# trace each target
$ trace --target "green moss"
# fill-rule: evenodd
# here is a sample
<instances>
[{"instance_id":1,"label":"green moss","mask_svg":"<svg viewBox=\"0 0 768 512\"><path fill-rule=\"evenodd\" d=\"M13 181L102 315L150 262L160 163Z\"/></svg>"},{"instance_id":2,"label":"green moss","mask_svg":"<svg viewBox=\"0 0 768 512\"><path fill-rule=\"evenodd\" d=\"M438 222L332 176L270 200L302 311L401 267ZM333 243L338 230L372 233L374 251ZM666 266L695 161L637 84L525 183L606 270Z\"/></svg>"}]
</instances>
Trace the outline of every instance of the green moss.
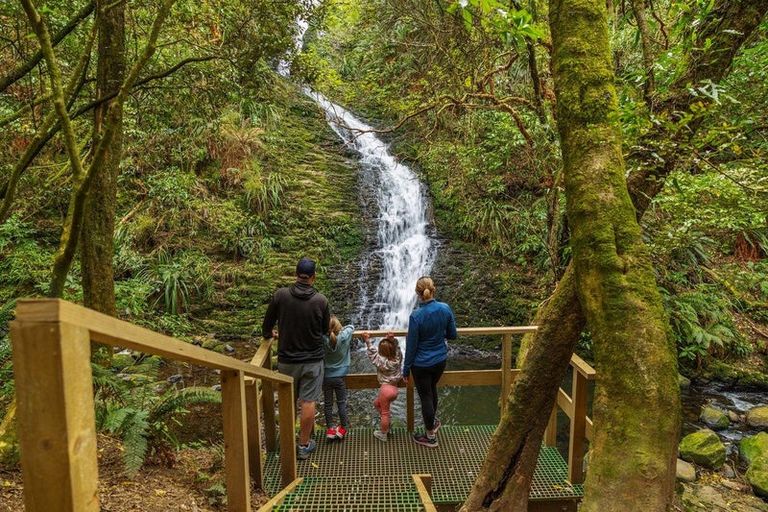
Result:
<instances>
[{"instance_id":1,"label":"green moss","mask_svg":"<svg viewBox=\"0 0 768 512\"><path fill-rule=\"evenodd\" d=\"M761 432L756 435L744 437L740 442L739 447L739 454L741 459L749 465L757 459L761 457L765 457L768 458L768 433L764 432Z\"/></svg>"},{"instance_id":2,"label":"green moss","mask_svg":"<svg viewBox=\"0 0 768 512\"><path fill-rule=\"evenodd\" d=\"M708 429L703 429L686 436L681 440L679 447L680 456L684 460L712 469L718 469L724 464L726 457L726 452L725 447L715 432Z\"/></svg>"},{"instance_id":3,"label":"green moss","mask_svg":"<svg viewBox=\"0 0 768 512\"><path fill-rule=\"evenodd\" d=\"M753 461L745 476L752 487L755 494L764 498L768 498L768 457L761 457Z\"/></svg>"}]
</instances>

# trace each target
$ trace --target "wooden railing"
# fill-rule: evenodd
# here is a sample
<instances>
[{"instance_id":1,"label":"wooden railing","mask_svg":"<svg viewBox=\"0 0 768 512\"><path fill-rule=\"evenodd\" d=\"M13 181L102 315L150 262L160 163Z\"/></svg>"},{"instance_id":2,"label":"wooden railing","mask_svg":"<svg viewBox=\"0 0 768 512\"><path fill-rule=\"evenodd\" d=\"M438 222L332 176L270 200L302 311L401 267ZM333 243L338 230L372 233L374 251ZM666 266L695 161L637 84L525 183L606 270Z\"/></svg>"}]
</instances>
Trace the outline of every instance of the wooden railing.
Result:
<instances>
[{"instance_id":1,"label":"wooden railing","mask_svg":"<svg viewBox=\"0 0 768 512\"><path fill-rule=\"evenodd\" d=\"M545 436L545 445L556 446L558 409L562 410L570 420L568 459L568 477L570 482L575 484L582 483L584 474L583 465L586 442L592 438L592 421L587 415L588 382L595 379L595 370L581 358L574 354L570 362L573 371L571 395L560 387L556 405L551 413ZM512 384L521 371L512 367L512 336L537 331L537 326L458 328L458 337L475 336L502 336L501 368L488 370L469 370L445 371L438 385L439 387L500 386L500 403L502 416L507 406L507 400ZM375 373L348 375L346 379L348 389L370 389L379 387ZM412 378L406 388L406 422L409 432L414 430L414 389ZM355 331L355 337L361 337L363 332L367 332L373 337L381 337L391 332L398 336L406 336L406 331L380 331Z\"/></svg>"},{"instance_id":2,"label":"wooden railing","mask_svg":"<svg viewBox=\"0 0 768 512\"><path fill-rule=\"evenodd\" d=\"M292 378L270 370L269 344L265 344L256 355L262 364L255 365L222 355L61 300L21 300L17 303L16 320L10 323L17 402L18 427L24 483L25 507L27 512L94 512L99 510L97 456L93 388L91 368L91 341L118 347L123 347L166 358L220 370L226 483L228 510L236 512L250 511L251 476L261 486L263 478L260 419L262 411L267 424L265 443L273 448L276 444L274 391L278 394L279 418L279 438L283 486L296 480L295 435L295 404ZM259 399L257 382L261 382L262 400Z\"/></svg>"},{"instance_id":3,"label":"wooden railing","mask_svg":"<svg viewBox=\"0 0 768 512\"><path fill-rule=\"evenodd\" d=\"M295 400L292 379L272 370L271 343L263 342L249 364L62 300L18 300L15 319L11 324L19 435L22 457L26 512L91 512L99 510L97 487L98 481L93 385L90 363L92 341L220 370L225 451L225 470L228 510L250 512L251 480L261 489L265 475L260 447L265 446L268 452L279 452L283 488L297 483L295 444ZM587 382L595 378L595 371L577 356L572 356L573 384L570 395L561 389L545 435L546 444L555 445L558 407L570 418L569 455L569 481L581 483L585 442L591 438L592 422L587 416ZM445 371L439 386L500 386L501 407L506 407L506 398L519 371L512 367L512 336L536 331L536 326L519 327L460 328L459 336L502 336L502 367L494 370ZM373 389L379 387L375 374L355 374L346 376L348 389ZM414 429L414 388L409 383L406 394L408 429ZM368 331L374 337L384 336L386 331ZM275 414L275 393L277 393L278 421ZM394 331L397 336L405 336L405 331Z\"/></svg>"}]
</instances>

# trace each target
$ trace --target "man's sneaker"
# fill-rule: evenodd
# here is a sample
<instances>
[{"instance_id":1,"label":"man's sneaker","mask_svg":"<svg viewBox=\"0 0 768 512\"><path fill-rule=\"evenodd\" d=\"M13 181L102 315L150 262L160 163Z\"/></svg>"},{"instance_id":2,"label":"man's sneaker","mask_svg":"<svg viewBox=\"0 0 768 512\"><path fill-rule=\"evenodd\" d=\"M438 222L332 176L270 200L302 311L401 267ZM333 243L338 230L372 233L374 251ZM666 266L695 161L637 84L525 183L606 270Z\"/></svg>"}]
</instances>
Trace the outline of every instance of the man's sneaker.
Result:
<instances>
[{"instance_id":1,"label":"man's sneaker","mask_svg":"<svg viewBox=\"0 0 768 512\"><path fill-rule=\"evenodd\" d=\"M345 438L347 434L347 429L342 426L337 426L335 434L336 438L340 439L340 440Z\"/></svg>"},{"instance_id":2,"label":"man's sneaker","mask_svg":"<svg viewBox=\"0 0 768 512\"><path fill-rule=\"evenodd\" d=\"M426 434L416 434L413 436L413 440L415 443L425 447L434 448L438 446L437 438L434 436L430 437Z\"/></svg>"},{"instance_id":3,"label":"man's sneaker","mask_svg":"<svg viewBox=\"0 0 768 512\"><path fill-rule=\"evenodd\" d=\"M437 433L441 426L441 423L439 419L435 418L434 422L433 423L433 431L431 431L435 434Z\"/></svg>"},{"instance_id":4,"label":"man's sneaker","mask_svg":"<svg viewBox=\"0 0 768 512\"><path fill-rule=\"evenodd\" d=\"M329 427L326 432L326 438L329 440L334 440L337 438L338 432L337 428L335 427Z\"/></svg>"},{"instance_id":5,"label":"man's sneaker","mask_svg":"<svg viewBox=\"0 0 768 512\"><path fill-rule=\"evenodd\" d=\"M306 446L300 445L297 446L297 458L301 460L305 460L309 458L310 454L315 451L316 447L316 442L311 438L309 442Z\"/></svg>"},{"instance_id":6,"label":"man's sneaker","mask_svg":"<svg viewBox=\"0 0 768 512\"><path fill-rule=\"evenodd\" d=\"M374 437L380 441L385 442L389 441L388 440L388 433L380 431L381 430L375 430L373 433Z\"/></svg>"}]
</instances>

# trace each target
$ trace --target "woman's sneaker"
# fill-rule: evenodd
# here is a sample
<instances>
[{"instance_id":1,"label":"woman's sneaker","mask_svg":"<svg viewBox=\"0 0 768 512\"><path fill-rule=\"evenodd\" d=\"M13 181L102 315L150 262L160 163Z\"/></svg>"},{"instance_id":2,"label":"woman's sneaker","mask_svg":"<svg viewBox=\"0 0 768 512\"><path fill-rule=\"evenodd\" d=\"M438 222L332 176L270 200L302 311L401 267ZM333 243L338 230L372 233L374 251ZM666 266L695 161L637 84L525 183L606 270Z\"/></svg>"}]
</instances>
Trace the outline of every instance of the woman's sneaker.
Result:
<instances>
[{"instance_id":1,"label":"woman's sneaker","mask_svg":"<svg viewBox=\"0 0 768 512\"><path fill-rule=\"evenodd\" d=\"M383 432L379 430L375 430L373 433L374 437L380 441L385 442L389 441L388 440L388 433Z\"/></svg>"},{"instance_id":2,"label":"woman's sneaker","mask_svg":"<svg viewBox=\"0 0 768 512\"><path fill-rule=\"evenodd\" d=\"M337 428L336 426L335 437L340 440L341 440L345 438L347 434L347 432L346 428L342 426L338 426Z\"/></svg>"},{"instance_id":3,"label":"woman's sneaker","mask_svg":"<svg viewBox=\"0 0 768 512\"><path fill-rule=\"evenodd\" d=\"M334 440L337 438L338 432L337 428L335 427L329 427L326 432L326 438L329 440Z\"/></svg>"},{"instance_id":4,"label":"woman's sneaker","mask_svg":"<svg viewBox=\"0 0 768 512\"><path fill-rule=\"evenodd\" d=\"M413 436L413 440L415 443L425 447L434 448L438 446L438 442L436 436L431 437L426 434L416 434Z\"/></svg>"},{"instance_id":5,"label":"woman's sneaker","mask_svg":"<svg viewBox=\"0 0 768 512\"><path fill-rule=\"evenodd\" d=\"M310 454L315 451L316 447L316 442L311 438L306 446L298 445L297 448L297 458L301 460L305 460L309 458Z\"/></svg>"}]
</instances>

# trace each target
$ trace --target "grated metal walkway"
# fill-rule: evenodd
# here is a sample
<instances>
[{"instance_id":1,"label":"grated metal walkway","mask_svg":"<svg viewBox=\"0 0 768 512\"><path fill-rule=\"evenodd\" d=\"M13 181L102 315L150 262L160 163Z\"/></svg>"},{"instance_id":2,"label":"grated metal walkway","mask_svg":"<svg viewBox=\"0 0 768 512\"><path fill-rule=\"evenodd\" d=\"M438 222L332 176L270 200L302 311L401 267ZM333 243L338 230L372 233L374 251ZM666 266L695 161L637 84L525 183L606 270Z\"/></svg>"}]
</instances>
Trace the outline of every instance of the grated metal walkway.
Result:
<instances>
[{"instance_id":1,"label":"grated metal walkway","mask_svg":"<svg viewBox=\"0 0 768 512\"><path fill-rule=\"evenodd\" d=\"M433 476L432 495L435 504L456 504L464 501L480 468L495 426L443 426L439 433L439 447L427 448L414 444L404 428L394 428L388 442L382 443L373 437L371 428L352 428L346 440L327 442L323 433L316 433L317 450L307 461L298 461L298 475L305 479L276 510L311 512L352 511L381 511L414 512L423 510L416 488L411 479L411 474L429 474ZM535 473L530 496L530 500L579 499L583 496L582 486L570 484L566 478L568 466L555 448L543 446ZM275 453L268 453L265 468L265 488L271 494L276 494L280 487L279 459Z\"/></svg>"}]
</instances>

